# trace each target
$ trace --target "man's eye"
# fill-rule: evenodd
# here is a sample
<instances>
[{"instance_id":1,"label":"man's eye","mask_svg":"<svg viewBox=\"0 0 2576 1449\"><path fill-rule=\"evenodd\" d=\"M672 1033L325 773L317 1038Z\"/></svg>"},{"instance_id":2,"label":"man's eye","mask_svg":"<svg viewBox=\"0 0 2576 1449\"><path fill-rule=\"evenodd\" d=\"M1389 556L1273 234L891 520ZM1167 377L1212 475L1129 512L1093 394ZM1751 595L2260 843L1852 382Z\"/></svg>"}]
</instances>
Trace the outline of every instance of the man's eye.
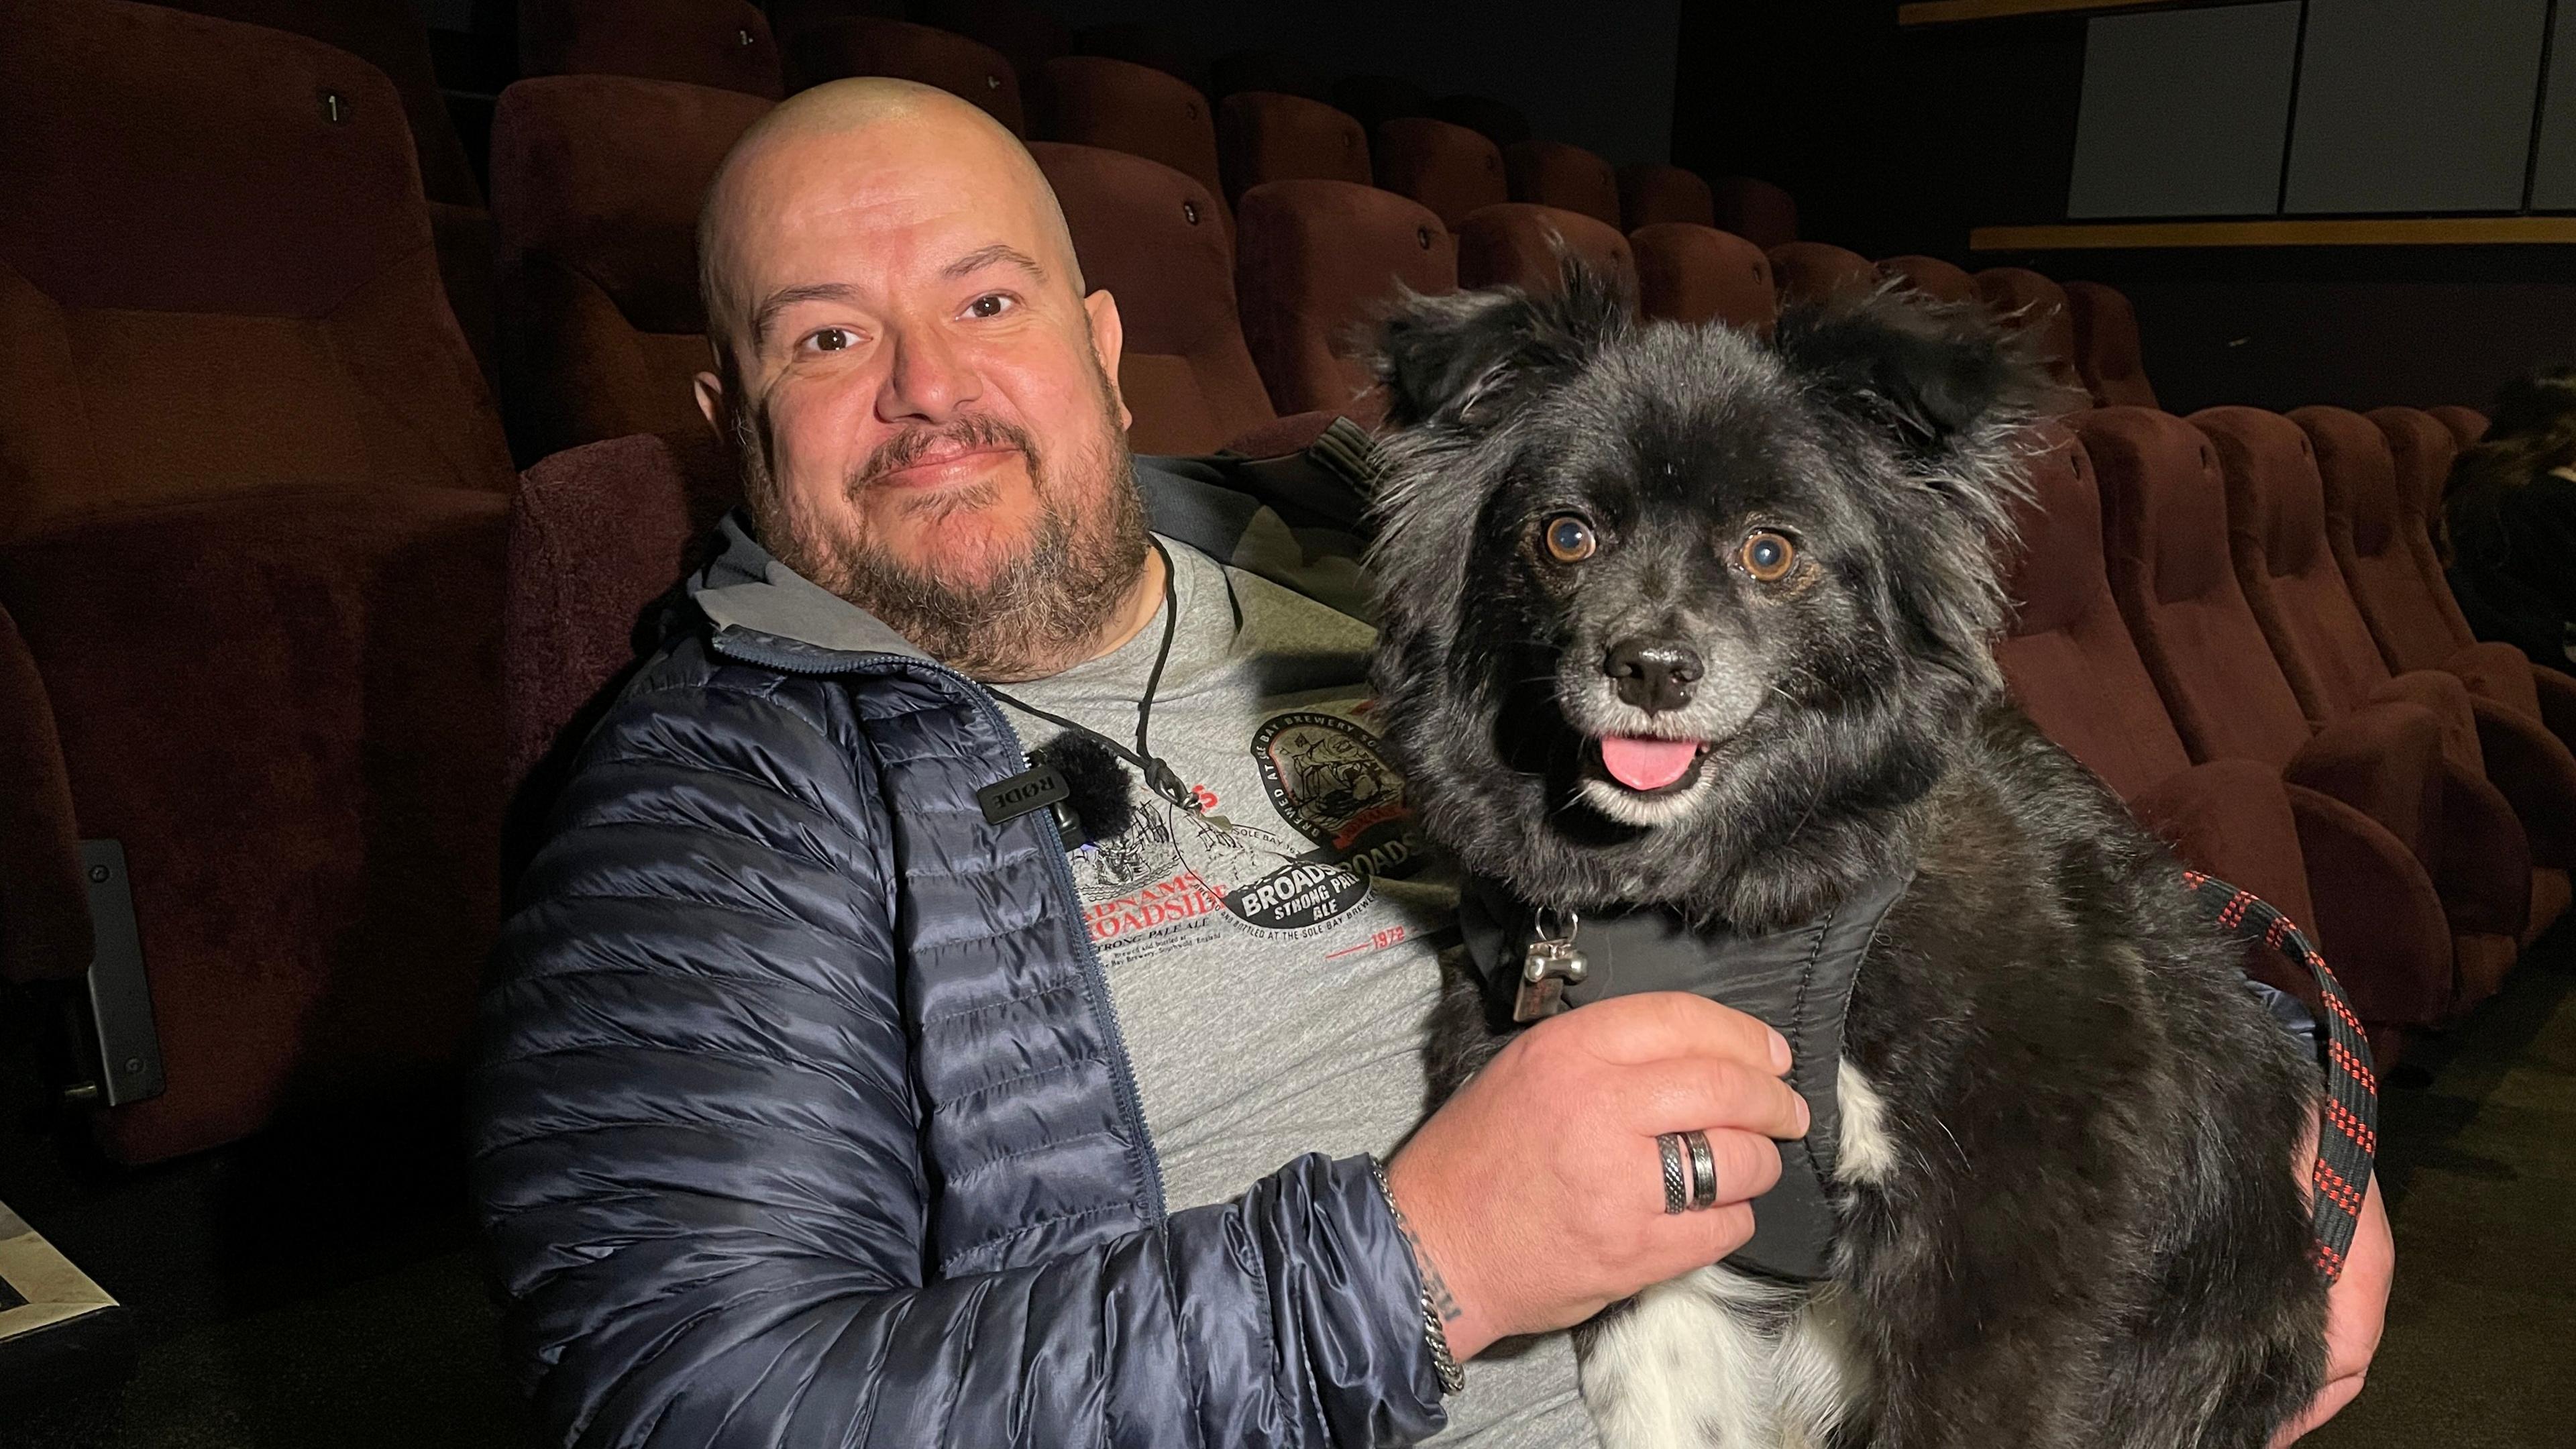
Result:
<instances>
[{"instance_id":1,"label":"man's eye","mask_svg":"<svg viewBox=\"0 0 2576 1449\"><path fill-rule=\"evenodd\" d=\"M968 305L968 314L978 318L988 318L1000 315L1015 305L1015 299L1006 294L987 294L977 298Z\"/></svg>"},{"instance_id":2,"label":"man's eye","mask_svg":"<svg viewBox=\"0 0 2576 1449\"><path fill-rule=\"evenodd\" d=\"M808 337L809 344L815 351L834 352L844 350L853 345L855 340L849 329L834 327L820 329Z\"/></svg>"}]
</instances>

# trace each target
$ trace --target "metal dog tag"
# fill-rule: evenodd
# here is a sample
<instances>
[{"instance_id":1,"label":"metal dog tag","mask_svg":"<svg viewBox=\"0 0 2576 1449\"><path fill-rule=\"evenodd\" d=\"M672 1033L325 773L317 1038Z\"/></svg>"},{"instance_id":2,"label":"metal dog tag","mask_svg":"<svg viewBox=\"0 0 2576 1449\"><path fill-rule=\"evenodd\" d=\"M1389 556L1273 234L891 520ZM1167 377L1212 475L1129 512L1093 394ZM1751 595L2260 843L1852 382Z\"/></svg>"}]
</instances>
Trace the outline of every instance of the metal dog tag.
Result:
<instances>
[{"instance_id":1,"label":"metal dog tag","mask_svg":"<svg viewBox=\"0 0 2576 1449\"><path fill-rule=\"evenodd\" d=\"M1513 1019L1517 1022L1532 1022L1552 1015L1561 1009L1564 986L1584 980L1589 960L1575 947L1571 938L1558 939L1536 936L1525 947L1520 983L1515 1000Z\"/></svg>"}]
</instances>

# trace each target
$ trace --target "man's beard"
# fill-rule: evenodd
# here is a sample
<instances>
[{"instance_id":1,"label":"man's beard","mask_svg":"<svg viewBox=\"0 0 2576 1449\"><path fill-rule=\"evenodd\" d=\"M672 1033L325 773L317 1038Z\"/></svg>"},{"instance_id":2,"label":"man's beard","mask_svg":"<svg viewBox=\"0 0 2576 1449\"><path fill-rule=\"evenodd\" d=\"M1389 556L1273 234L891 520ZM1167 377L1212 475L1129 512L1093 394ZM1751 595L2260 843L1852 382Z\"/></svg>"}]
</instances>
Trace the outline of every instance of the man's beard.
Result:
<instances>
[{"instance_id":1,"label":"man's beard","mask_svg":"<svg viewBox=\"0 0 2576 1449\"><path fill-rule=\"evenodd\" d=\"M737 411L733 426L746 503L764 544L794 571L875 616L929 656L973 677L1006 680L1051 675L1088 657L1123 604L1149 549L1145 517L1114 395L1095 365L1105 424L1091 445L1042 450L1026 430L1004 420L969 413L944 426L909 429L877 447L845 485L850 500L941 444L1013 448L1022 454L1040 508L1030 535L975 582L961 582L899 556L860 529L836 534L809 511L787 507L750 418ZM989 481L917 500L907 507L929 523L991 505L1000 487Z\"/></svg>"}]
</instances>

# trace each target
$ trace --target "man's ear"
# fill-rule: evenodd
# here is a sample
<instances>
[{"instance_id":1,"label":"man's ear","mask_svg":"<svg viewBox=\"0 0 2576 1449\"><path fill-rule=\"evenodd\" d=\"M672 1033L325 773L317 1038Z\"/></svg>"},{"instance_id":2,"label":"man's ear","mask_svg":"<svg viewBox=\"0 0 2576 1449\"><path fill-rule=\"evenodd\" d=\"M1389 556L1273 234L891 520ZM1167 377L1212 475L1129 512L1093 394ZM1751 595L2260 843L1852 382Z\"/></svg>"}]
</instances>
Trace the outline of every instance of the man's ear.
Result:
<instances>
[{"instance_id":1,"label":"man's ear","mask_svg":"<svg viewBox=\"0 0 2576 1449\"><path fill-rule=\"evenodd\" d=\"M1536 296L1508 287L1428 297L1406 291L1379 328L1372 367L1388 395L1387 424L1401 428L1437 420L1473 429L1485 426L1509 412L1506 403L1528 383L1570 369L1633 326L1630 301L1617 280L1569 257L1562 259L1564 286L1559 292Z\"/></svg>"},{"instance_id":2,"label":"man's ear","mask_svg":"<svg viewBox=\"0 0 2576 1449\"><path fill-rule=\"evenodd\" d=\"M1833 407L1889 429L1905 453L1926 457L1978 446L1987 435L2008 431L2049 410L2058 391L2024 337L2004 330L1982 307L1936 303L1907 292L1883 290L1860 298L1792 308L1778 322L1773 345L1795 374Z\"/></svg>"},{"instance_id":3,"label":"man's ear","mask_svg":"<svg viewBox=\"0 0 2576 1449\"><path fill-rule=\"evenodd\" d=\"M1114 297L1104 288L1090 293L1082 301L1094 354L1116 400L1122 428L1132 428L1132 414L1124 401L1119 369L1123 353L1123 324Z\"/></svg>"}]
</instances>

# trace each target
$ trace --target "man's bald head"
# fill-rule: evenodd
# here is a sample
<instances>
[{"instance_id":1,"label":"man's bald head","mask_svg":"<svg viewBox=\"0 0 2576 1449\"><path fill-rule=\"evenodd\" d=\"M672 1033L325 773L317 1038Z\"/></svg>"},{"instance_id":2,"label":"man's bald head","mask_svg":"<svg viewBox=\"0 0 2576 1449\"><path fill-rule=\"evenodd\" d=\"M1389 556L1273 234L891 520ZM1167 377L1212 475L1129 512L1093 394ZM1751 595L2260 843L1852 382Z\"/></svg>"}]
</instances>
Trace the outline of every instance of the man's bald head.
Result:
<instances>
[{"instance_id":1,"label":"man's bald head","mask_svg":"<svg viewBox=\"0 0 2576 1449\"><path fill-rule=\"evenodd\" d=\"M1081 297L1083 284L1068 229L1053 190L1027 148L990 114L949 92L902 79L858 76L810 88L778 104L751 126L728 152L708 190L698 228L700 283L709 336L721 356L744 340L734 330L756 318L761 302L753 276L764 253L764 230L789 222L855 168L907 171L924 189L945 189L995 211L1001 229L1027 231L1038 244L1026 259Z\"/></svg>"}]
</instances>

